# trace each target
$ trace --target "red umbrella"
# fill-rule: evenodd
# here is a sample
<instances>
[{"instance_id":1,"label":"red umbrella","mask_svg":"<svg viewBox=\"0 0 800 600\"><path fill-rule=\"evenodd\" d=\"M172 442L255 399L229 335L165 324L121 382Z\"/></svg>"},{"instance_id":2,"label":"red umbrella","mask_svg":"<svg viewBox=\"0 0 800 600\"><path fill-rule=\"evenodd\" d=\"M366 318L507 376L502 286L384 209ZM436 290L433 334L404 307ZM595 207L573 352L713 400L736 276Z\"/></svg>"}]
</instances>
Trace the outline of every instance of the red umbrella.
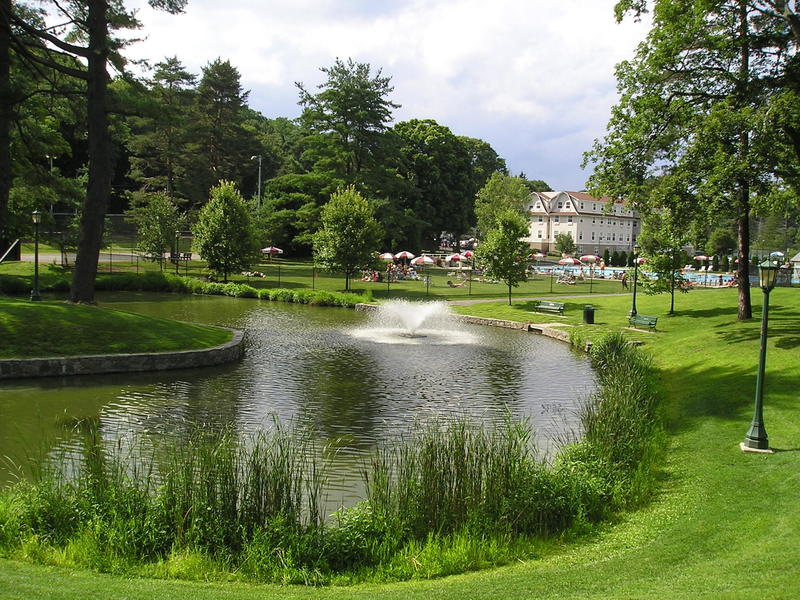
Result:
<instances>
[{"instance_id":1,"label":"red umbrella","mask_svg":"<svg viewBox=\"0 0 800 600\"><path fill-rule=\"evenodd\" d=\"M545 255L543 253L539 252L535 252L535 253L530 254L530 258L532 258L536 260L540 260L540 259L544 258Z\"/></svg>"},{"instance_id":2,"label":"red umbrella","mask_svg":"<svg viewBox=\"0 0 800 600\"><path fill-rule=\"evenodd\" d=\"M638 257L640 258L635 259L635 262L640 265L645 263L647 260L647 259L643 257Z\"/></svg>"},{"instance_id":3,"label":"red umbrella","mask_svg":"<svg viewBox=\"0 0 800 600\"><path fill-rule=\"evenodd\" d=\"M580 257L580 260L585 262L594 263L600 260L602 258L599 256L591 254L587 254Z\"/></svg>"},{"instance_id":4,"label":"red umbrella","mask_svg":"<svg viewBox=\"0 0 800 600\"><path fill-rule=\"evenodd\" d=\"M392 253L388 252L379 255L379 258L386 261L391 261L395 259L395 257Z\"/></svg>"},{"instance_id":5,"label":"red umbrella","mask_svg":"<svg viewBox=\"0 0 800 600\"><path fill-rule=\"evenodd\" d=\"M710 260L711 258L711 257L704 255L696 255L698 256L694 256L694 260L704 261L705 260Z\"/></svg>"},{"instance_id":6,"label":"red umbrella","mask_svg":"<svg viewBox=\"0 0 800 600\"><path fill-rule=\"evenodd\" d=\"M465 258L470 259L474 256L474 253L470 250L468 250L464 252L463 255Z\"/></svg>"},{"instance_id":7,"label":"red umbrella","mask_svg":"<svg viewBox=\"0 0 800 600\"><path fill-rule=\"evenodd\" d=\"M449 262L452 261L461 261L469 258L464 255L458 253L454 253L445 257L445 260Z\"/></svg>"},{"instance_id":8,"label":"red umbrella","mask_svg":"<svg viewBox=\"0 0 800 600\"><path fill-rule=\"evenodd\" d=\"M557 261L562 265L578 265L582 264L581 261L572 257L567 257Z\"/></svg>"},{"instance_id":9,"label":"red umbrella","mask_svg":"<svg viewBox=\"0 0 800 600\"><path fill-rule=\"evenodd\" d=\"M411 264L420 266L421 265L432 264L435 262L434 259L426 255L421 256L416 258L411 261Z\"/></svg>"},{"instance_id":10,"label":"red umbrella","mask_svg":"<svg viewBox=\"0 0 800 600\"><path fill-rule=\"evenodd\" d=\"M413 253L406 251L399 251L395 256L395 258L400 259L410 259L408 260L415 258L415 256Z\"/></svg>"},{"instance_id":11,"label":"red umbrella","mask_svg":"<svg viewBox=\"0 0 800 600\"><path fill-rule=\"evenodd\" d=\"M263 248L261 250L262 253L273 255L271 254L282 254L283 250L279 248L271 246Z\"/></svg>"}]
</instances>

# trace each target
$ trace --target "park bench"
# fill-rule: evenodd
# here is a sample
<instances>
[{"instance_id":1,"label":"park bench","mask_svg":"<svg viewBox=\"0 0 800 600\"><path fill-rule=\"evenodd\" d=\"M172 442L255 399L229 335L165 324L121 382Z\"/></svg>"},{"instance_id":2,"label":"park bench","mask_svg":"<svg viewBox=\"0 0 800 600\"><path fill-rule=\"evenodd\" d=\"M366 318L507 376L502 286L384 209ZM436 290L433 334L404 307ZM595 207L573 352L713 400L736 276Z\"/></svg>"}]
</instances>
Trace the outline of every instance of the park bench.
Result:
<instances>
[{"instance_id":1,"label":"park bench","mask_svg":"<svg viewBox=\"0 0 800 600\"><path fill-rule=\"evenodd\" d=\"M564 313L565 303L561 302L547 301L538 301L535 307L537 311L550 312L562 314Z\"/></svg>"},{"instance_id":2,"label":"park bench","mask_svg":"<svg viewBox=\"0 0 800 600\"><path fill-rule=\"evenodd\" d=\"M639 314L629 316L629 324L635 327L638 327L646 325L650 330L655 330L658 319L657 317L650 316Z\"/></svg>"}]
</instances>

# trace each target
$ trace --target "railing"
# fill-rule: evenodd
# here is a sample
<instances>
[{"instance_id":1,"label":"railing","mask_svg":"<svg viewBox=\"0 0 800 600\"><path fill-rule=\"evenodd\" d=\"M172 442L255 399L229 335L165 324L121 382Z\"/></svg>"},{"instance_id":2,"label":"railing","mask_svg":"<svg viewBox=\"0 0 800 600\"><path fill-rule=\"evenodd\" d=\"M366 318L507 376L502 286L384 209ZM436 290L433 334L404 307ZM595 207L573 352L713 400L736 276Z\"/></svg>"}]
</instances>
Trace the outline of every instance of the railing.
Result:
<instances>
[{"instance_id":1,"label":"railing","mask_svg":"<svg viewBox=\"0 0 800 600\"><path fill-rule=\"evenodd\" d=\"M19 238L13 242L0 259L0 263L2 263L13 249L18 245L20 241Z\"/></svg>"}]
</instances>

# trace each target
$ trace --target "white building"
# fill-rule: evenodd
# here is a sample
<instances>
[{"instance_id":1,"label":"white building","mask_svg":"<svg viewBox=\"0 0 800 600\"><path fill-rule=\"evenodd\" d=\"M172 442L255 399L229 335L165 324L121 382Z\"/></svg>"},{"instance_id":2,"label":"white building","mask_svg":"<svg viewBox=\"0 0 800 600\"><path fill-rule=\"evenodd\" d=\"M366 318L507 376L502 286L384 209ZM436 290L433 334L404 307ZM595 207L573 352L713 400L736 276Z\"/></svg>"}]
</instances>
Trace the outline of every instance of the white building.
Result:
<instances>
[{"instance_id":1,"label":"white building","mask_svg":"<svg viewBox=\"0 0 800 600\"><path fill-rule=\"evenodd\" d=\"M610 199L606 197L599 199L582 192L533 192L529 198L528 207L530 218L530 236L525 239L534 248L545 252L555 249L555 239L558 234L566 233L571 235L577 246L577 254L602 254L605 249L630 252L640 231L640 217L622 202L614 202L612 209L606 210Z\"/></svg>"}]
</instances>

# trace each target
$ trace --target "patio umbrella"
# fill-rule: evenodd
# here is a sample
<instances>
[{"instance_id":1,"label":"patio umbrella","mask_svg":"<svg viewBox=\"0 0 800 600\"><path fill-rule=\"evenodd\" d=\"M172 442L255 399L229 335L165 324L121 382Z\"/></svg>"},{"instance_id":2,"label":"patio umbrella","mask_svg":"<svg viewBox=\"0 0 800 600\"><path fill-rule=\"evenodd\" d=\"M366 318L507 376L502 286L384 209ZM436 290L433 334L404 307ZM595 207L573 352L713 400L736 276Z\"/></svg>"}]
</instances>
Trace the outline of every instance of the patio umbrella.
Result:
<instances>
[{"instance_id":1,"label":"patio umbrella","mask_svg":"<svg viewBox=\"0 0 800 600\"><path fill-rule=\"evenodd\" d=\"M590 263L590 273L589 277L590 281L590 294L592 293L593 283L593 272L594 264L602 258L596 255L590 254L580 256L580 260L586 262Z\"/></svg>"},{"instance_id":2,"label":"patio umbrella","mask_svg":"<svg viewBox=\"0 0 800 600\"><path fill-rule=\"evenodd\" d=\"M423 266L428 264L432 264L435 262L434 259L427 255L423 255L411 260L411 264L419 266Z\"/></svg>"},{"instance_id":3,"label":"patio umbrella","mask_svg":"<svg viewBox=\"0 0 800 600\"><path fill-rule=\"evenodd\" d=\"M379 257L381 260L390 261L394 260L395 256L391 253L390 252L386 252L381 254L380 253Z\"/></svg>"},{"instance_id":4,"label":"patio umbrella","mask_svg":"<svg viewBox=\"0 0 800 600\"><path fill-rule=\"evenodd\" d=\"M572 257L567 257L559 260L559 264L564 265L580 265L582 264L580 260Z\"/></svg>"},{"instance_id":5,"label":"patio umbrella","mask_svg":"<svg viewBox=\"0 0 800 600\"><path fill-rule=\"evenodd\" d=\"M470 250L468 250L462 253L462 255L467 259L471 259L474 255L474 253Z\"/></svg>"},{"instance_id":6,"label":"patio umbrella","mask_svg":"<svg viewBox=\"0 0 800 600\"><path fill-rule=\"evenodd\" d=\"M637 264L641 265L648 261L647 260L647 259L643 257L640 257L636 259Z\"/></svg>"},{"instance_id":7,"label":"patio umbrella","mask_svg":"<svg viewBox=\"0 0 800 600\"><path fill-rule=\"evenodd\" d=\"M415 258L415 256L413 253L406 251L399 251L395 256L395 258L400 259L409 260Z\"/></svg>"},{"instance_id":8,"label":"patio umbrella","mask_svg":"<svg viewBox=\"0 0 800 600\"><path fill-rule=\"evenodd\" d=\"M537 260L543 259L545 255L544 254L539 252L535 252L535 253L530 254L530 258Z\"/></svg>"},{"instance_id":9,"label":"patio umbrella","mask_svg":"<svg viewBox=\"0 0 800 600\"><path fill-rule=\"evenodd\" d=\"M282 254L283 250L279 248L272 246L268 246L260 250L262 253L267 254L269 258L269 262L271 262L272 256L278 254Z\"/></svg>"},{"instance_id":10,"label":"patio umbrella","mask_svg":"<svg viewBox=\"0 0 800 600\"><path fill-rule=\"evenodd\" d=\"M779 251L773 251L775 252L771 252L769 256L771 257L775 257L782 258L786 255L783 252Z\"/></svg>"},{"instance_id":11,"label":"patio umbrella","mask_svg":"<svg viewBox=\"0 0 800 600\"><path fill-rule=\"evenodd\" d=\"M466 259L467 257L463 254L455 253L445 257L446 262L455 261L462 261Z\"/></svg>"}]
</instances>

